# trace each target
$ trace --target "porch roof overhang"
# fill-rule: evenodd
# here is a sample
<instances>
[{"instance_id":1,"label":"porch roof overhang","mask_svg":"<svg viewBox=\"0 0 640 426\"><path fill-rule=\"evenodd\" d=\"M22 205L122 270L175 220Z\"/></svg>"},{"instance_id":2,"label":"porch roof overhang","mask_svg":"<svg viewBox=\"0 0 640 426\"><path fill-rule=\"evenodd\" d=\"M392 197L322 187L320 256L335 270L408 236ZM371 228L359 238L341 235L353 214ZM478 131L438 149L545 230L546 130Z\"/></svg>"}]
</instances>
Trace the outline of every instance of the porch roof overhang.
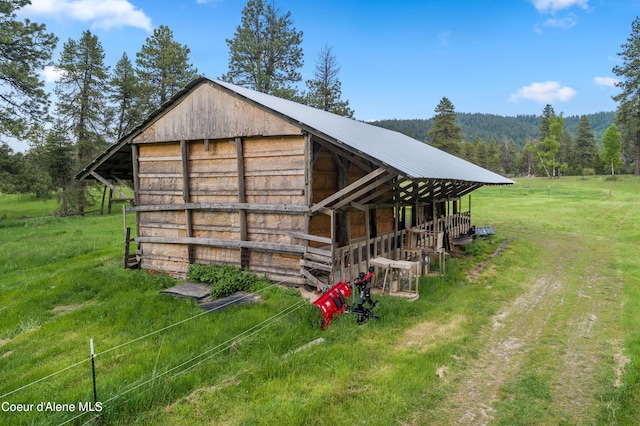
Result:
<instances>
[{"instance_id":1,"label":"porch roof overhang","mask_svg":"<svg viewBox=\"0 0 640 426\"><path fill-rule=\"evenodd\" d=\"M365 210L369 208L389 207L443 201L448 201L458 199L483 185L484 184L460 181L428 179L411 180L389 172L381 168L377 168L356 181L328 197L310 206L310 214L324 213L328 214L333 210L346 210L350 209Z\"/></svg>"}]
</instances>

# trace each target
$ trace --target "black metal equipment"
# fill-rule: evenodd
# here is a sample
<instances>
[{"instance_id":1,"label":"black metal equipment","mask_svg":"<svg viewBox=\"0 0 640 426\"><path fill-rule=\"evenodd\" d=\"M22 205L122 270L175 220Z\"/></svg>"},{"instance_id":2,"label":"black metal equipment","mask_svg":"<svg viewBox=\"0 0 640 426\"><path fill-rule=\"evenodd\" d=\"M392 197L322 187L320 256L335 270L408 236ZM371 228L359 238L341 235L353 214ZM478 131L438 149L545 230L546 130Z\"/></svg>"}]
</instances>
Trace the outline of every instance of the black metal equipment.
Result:
<instances>
[{"instance_id":1,"label":"black metal equipment","mask_svg":"<svg viewBox=\"0 0 640 426\"><path fill-rule=\"evenodd\" d=\"M358 277L354 281L354 285L358 288L359 294L358 302L357 306L349 306L348 311L357 315L357 324L360 325L364 324L369 318L380 318L379 316L373 313L372 309L376 306L377 302L372 300L371 295L371 290L370 285L372 277L373 277L375 268L369 266L369 272L366 276L364 272L360 272ZM364 306L365 302L368 306Z\"/></svg>"}]
</instances>

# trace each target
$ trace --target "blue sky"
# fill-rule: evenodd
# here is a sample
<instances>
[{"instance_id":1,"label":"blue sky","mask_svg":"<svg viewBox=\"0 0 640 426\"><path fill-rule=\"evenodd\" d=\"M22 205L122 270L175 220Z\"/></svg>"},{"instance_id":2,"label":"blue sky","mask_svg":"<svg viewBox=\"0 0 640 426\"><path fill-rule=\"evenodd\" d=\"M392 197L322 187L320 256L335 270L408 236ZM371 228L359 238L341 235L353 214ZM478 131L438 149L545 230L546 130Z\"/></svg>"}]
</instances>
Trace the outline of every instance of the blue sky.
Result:
<instances>
[{"instance_id":1,"label":"blue sky","mask_svg":"<svg viewBox=\"0 0 640 426\"><path fill-rule=\"evenodd\" d=\"M631 32L631 23L640 12L640 0L477 0L367 1L334 0L318 1L292 0L268 0L283 12L290 11L295 28L303 31L304 66L301 71L304 79L312 78L316 57L324 45L331 46L339 64L344 99L348 99L357 119L368 120L395 118L430 118L443 95L450 99L458 112L498 114L502 115L539 114L547 103L566 115L576 115L616 109L611 96L617 93L612 67L620 62L617 54ZM247 0L31 0L32 5L20 11L19 17L46 24L60 39L56 61L63 43L71 38L77 40L86 28L97 35L105 51L107 64L113 67L125 50L132 60L156 27L166 25L173 30L175 40L191 48L190 59L200 74L216 79L226 72L229 52L225 39L232 38ZM52 90L55 73L42 73Z\"/></svg>"}]
</instances>

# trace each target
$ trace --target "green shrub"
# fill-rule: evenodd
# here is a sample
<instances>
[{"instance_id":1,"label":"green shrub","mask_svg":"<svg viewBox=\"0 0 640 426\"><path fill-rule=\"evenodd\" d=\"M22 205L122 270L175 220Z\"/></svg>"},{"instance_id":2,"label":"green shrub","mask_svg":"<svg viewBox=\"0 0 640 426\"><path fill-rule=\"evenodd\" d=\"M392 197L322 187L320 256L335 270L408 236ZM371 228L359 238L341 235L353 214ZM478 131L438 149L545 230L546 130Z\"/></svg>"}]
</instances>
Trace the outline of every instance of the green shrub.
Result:
<instances>
[{"instance_id":1,"label":"green shrub","mask_svg":"<svg viewBox=\"0 0 640 426\"><path fill-rule=\"evenodd\" d=\"M475 256L479 255L488 250L488 244L486 240L482 238L474 238L473 243L469 244L463 246L463 250L465 254L471 256Z\"/></svg>"},{"instance_id":2,"label":"green shrub","mask_svg":"<svg viewBox=\"0 0 640 426\"><path fill-rule=\"evenodd\" d=\"M211 297L215 299L228 296L238 291L247 291L254 285L264 281L264 279L258 277L254 274L240 269L234 266L223 264L193 264L189 266L188 275L189 279L201 282L211 284Z\"/></svg>"}]
</instances>

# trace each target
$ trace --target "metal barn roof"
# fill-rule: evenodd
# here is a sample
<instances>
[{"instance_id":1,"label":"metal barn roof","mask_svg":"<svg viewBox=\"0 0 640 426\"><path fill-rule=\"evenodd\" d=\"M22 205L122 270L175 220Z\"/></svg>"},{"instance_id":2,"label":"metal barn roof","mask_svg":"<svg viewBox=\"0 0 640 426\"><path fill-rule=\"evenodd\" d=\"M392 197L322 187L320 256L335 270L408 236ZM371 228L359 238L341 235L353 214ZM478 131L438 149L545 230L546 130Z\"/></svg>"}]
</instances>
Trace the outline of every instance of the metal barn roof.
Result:
<instances>
[{"instance_id":1,"label":"metal barn roof","mask_svg":"<svg viewBox=\"0 0 640 426\"><path fill-rule=\"evenodd\" d=\"M201 84L212 84L259 107L265 108L300 126L310 133L327 140L353 153L364 157L412 180L436 180L465 182L483 185L492 185L513 184L514 182L507 178L400 133L328 112L222 81L199 77L191 82L164 104L154 111L138 126L99 156L75 176L79 179L92 178L93 172L99 171L125 180L131 172L131 152L129 143L133 138L170 108L179 99Z\"/></svg>"},{"instance_id":2,"label":"metal barn roof","mask_svg":"<svg viewBox=\"0 0 640 426\"><path fill-rule=\"evenodd\" d=\"M514 184L509 179L400 133L297 103L218 80L212 82L296 121L312 133L321 135L358 153L375 159L411 179L436 179L475 182L486 184Z\"/></svg>"}]
</instances>

